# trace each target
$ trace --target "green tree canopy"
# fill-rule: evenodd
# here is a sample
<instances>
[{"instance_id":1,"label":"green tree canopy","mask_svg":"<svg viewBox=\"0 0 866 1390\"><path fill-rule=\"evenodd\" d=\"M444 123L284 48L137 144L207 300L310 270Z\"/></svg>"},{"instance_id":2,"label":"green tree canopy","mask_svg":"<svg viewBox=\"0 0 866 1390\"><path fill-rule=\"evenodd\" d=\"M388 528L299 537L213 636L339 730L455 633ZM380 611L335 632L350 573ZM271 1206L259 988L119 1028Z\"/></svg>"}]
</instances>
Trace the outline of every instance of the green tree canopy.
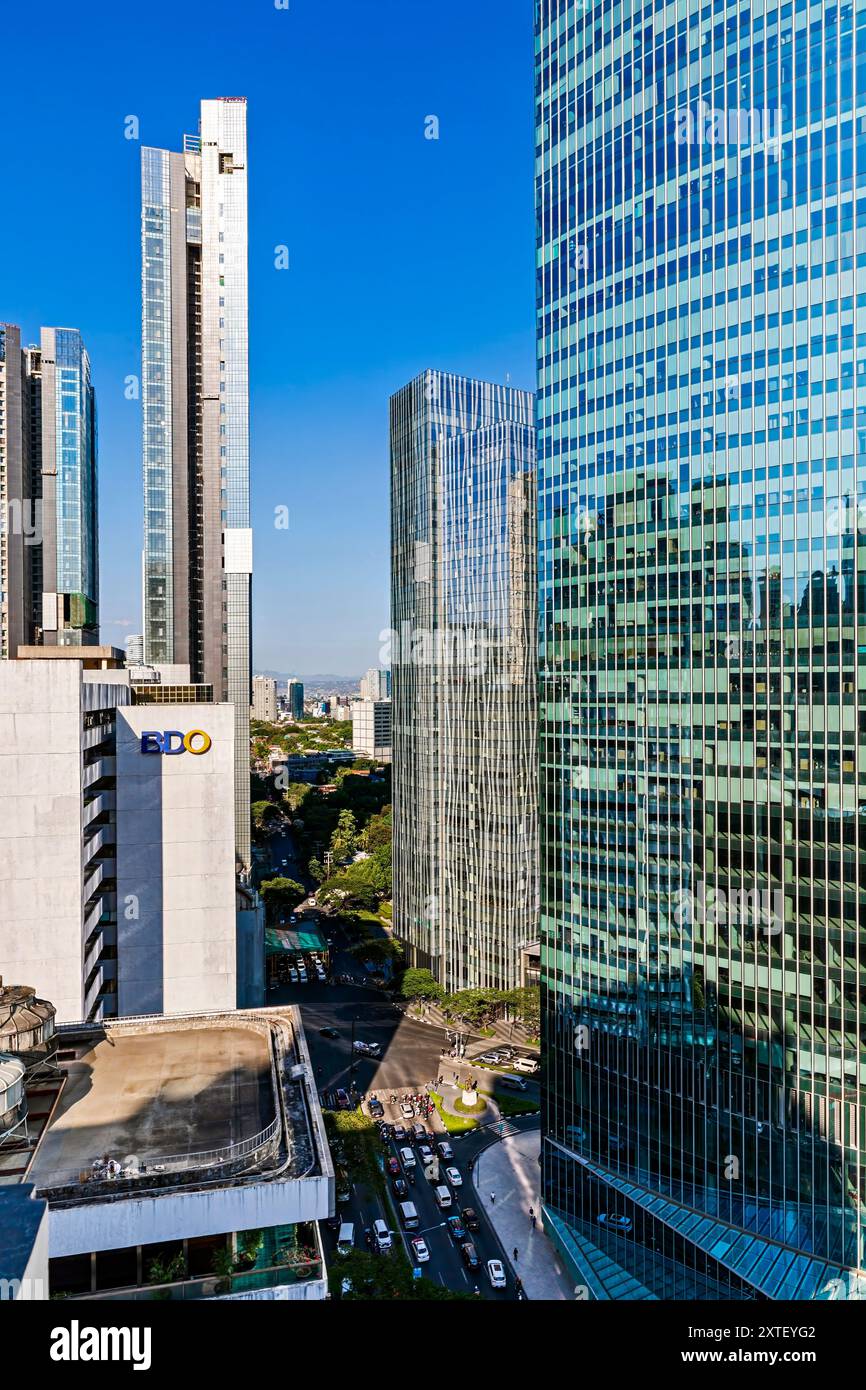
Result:
<instances>
[{"instance_id":1,"label":"green tree canopy","mask_svg":"<svg viewBox=\"0 0 866 1390\"><path fill-rule=\"evenodd\" d=\"M405 971L401 984L401 992L404 997L411 1000L425 999L436 1000L444 998L445 992L442 987L438 984L429 970L424 969L410 968Z\"/></svg>"},{"instance_id":2,"label":"green tree canopy","mask_svg":"<svg viewBox=\"0 0 866 1390\"><path fill-rule=\"evenodd\" d=\"M281 911L292 911L306 897L306 891L302 885L293 880L280 876L262 882L259 890L264 901L268 918L273 922L278 918Z\"/></svg>"}]
</instances>

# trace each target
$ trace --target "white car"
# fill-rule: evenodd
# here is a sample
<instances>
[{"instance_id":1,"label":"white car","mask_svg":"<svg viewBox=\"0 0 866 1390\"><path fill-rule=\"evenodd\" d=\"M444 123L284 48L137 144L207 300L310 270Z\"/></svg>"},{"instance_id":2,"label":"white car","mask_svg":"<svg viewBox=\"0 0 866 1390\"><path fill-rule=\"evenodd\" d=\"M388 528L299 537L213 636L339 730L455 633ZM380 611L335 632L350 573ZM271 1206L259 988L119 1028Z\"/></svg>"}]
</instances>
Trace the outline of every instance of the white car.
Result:
<instances>
[{"instance_id":1,"label":"white car","mask_svg":"<svg viewBox=\"0 0 866 1390\"><path fill-rule=\"evenodd\" d=\"M487 1269L490 1282L492 1287L498 1289L505 1288L507 1283L504 1267L501 1261L497 1259L490 1259L487 1263Z\"/></svg>"},{"instance_id":2,"label":"white car","mask_svg":"<svg viewBox=\"0 0 866 1390\"><path fill-rule=\"evenodd\" d=\"M414 1107L407 1103L401 1103L400 1108L401 1114L404 1119L412 1119L414 1116Z\"/></svg>"},{"instance_id":3,"label":"white car","mask_svg":"<svg viewBox=\"0 0 866 1390\"><path fill-rule=\"evenodd\" d=\"M308 977L305 969L301 968L299 971L299 982L306 983L308 979Z\"/></svg>"},{"instance_id":4,"label":"white car","mask_svg":"<svg viewBox=\"0 0 866 1390\"><path fill-rule=\"evenodd\" d=\"M290 968L289 972L290 982L297 983L299 978L297 970L293 968Z\"/></svg>"},{"instance_id":5,"label":"white car","mask_svg":"<svg viewBox=\"0 0 866 1390\"><path fill-rule=\"evenodd\" d=\"M447 1161L453 1158L454 1155L452 1147L448 1141L439 1141L437 1147L441 1158Z\"/></svg>"},{"instance_id":6,"label":"white car","mask_svg":"<svg viewBox=\"0 0 866 1390\"><path fill-rule=\"evenodd\" d=\"M418 1156L423 1165L429 1164L434 1159L434 1154L428 1145L423 1145L423 1144L418 1147Z\"/></svg>"},{"instance_id":7,"label":"white car","mask_svg":"<svg viewBox=\"0 0 866 1390\"><path fill-rule=\"evenodd\" d=\"M380 1251L392 1249L392 1234L383 1219L376 1219L373 1224L373 1233L376 1244Z\"/></svg>"},{"instance_id":8,"label":"white car","mask_svg":"<svg viewBox=\"0 0 866 1390\"><path fill-rule=\"evenodd\" d=\"M609 1227L624 1233L631 1230L633 1224L631 1218L607 1212L608 1213L600 1213L597 1218L597 1223Z\"/></svg>"},{"instance_id":9,"label":"white car","mask_svg":"<svg viewBox=\"0 0 866 1390\"><path fill-rule=\"evenodd\" d=\"M402 1147L398 1153L404 1169L414 1169L416 1165L416 1158L411 1148L407 1147Z\"/></svg>"},{"instance_id":10,"label":"white car","mask_svg":"<svg viewBox=\"0 0 866 1390\"><path fill-rule=\"evenodd\" d=\"M456 1167L451 1166L445 1169L445 1175L449 1183L454 1187L458 1187L462 1186L463 1182L462 1176Z\"/></svg>"},{"instance_id":11,"label":"white car","mask_svg":"<svg viewBox=\"0 0 866 1390\"><path fill-rule=\"evenodd\" d=\"M415 1258L419 1264L428 1262L430 1258L429 1250L426 1243L423 1238L419 1236L412 1239L411 1243Z\"/></svg>"}]
</instances>

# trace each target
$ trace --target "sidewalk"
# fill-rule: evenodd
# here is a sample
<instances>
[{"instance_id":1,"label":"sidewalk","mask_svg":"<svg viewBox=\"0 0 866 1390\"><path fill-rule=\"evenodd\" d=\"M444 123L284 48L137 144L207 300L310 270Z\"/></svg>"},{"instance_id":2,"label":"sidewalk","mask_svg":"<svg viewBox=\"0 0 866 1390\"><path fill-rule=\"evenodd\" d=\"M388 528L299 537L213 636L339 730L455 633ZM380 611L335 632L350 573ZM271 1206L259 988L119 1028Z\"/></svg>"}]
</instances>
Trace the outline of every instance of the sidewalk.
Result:
<instances>
[{"instance_id":1,"label":"sidewalk","mask_svg":"<svg viewBox=\"0 0 866 1390\"><path fill-rule=\"evenodd\" d=\"M484 1037L478 1032L470 1031L467 1038L471 1043L487 1044L489 1048L494 1049L497 1042L538 1050L538 1044L530 1042L530 1031L520 1022L508 1022L498 1021L492 1025L492 1036ZM422 1013L416 1005L406 1006L405 1017L453 1032L458 1025L452 1020L447 1020L439 1005L425 1000Z\"/></svg>"},{"instance_id":2,"label":"sidewalk","mask_svg":"<svg viewBox=\"0 0 866 1390\"><path fill-rule=\"evenodd\" d=\"M559 1257L541 1227L541 1202L539 1152L541 1131L534 1129L499 1140L484 1150L476 1162L473 1180L479 1202L494 1227L507 1255L510 1268L510 1282L519 1273L528 1299L542 1301L574 1300L573 1285ZM536 1230L532 1230L528 1212L531 1205L538 1219ZM512 1252L516 1246L519 1252L517 1261L513 1261ZM491 1193L495 1193L495 1203L491 1203Z\"/></svg>"}]
</instances>

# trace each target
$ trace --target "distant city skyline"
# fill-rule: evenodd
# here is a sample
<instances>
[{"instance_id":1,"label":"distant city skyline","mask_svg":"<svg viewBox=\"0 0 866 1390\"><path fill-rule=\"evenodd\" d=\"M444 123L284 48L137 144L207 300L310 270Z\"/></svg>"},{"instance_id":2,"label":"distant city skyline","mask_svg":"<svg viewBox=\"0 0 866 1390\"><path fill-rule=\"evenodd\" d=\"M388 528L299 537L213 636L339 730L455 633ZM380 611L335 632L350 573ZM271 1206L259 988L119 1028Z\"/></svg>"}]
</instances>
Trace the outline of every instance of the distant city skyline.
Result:
<instances>
[{"instance_id":1,"label":"distant city skyline","mask_svg":"<svg viewBox=\"0 0 866 1390\"><path fill-rule=\"evenodd\" d=\"M7 218L0 234L0 319L21 325L23 340L35 342L40 323L74 323L87 343L99 405L102 639L115 645L141 630L141 468L139 195L141 147L176 148L179 132L194 129L199 98L230 93L248 98L250 167L259 172L250 195L251 523L254 529L253 668L361 674L378 659L379 634L389 623L388 397L421 370L438 367L534 389L533 306L532 89L525 76L532 49L532 5L442 0L434 27L423 9L381 0L375 21L348 0L333 5L327 49L321 43L321 14L316 6L254 7L243 14L243 41L227 45L238 19L236 6L213 0L204 26L196 11L154 0L146 26L121 7L100 7L99 25L81 25L59 12L48 26L20 7L4 17L7 109L10 115L5 174L28 218ZM101 75L84 102L68 103L67 74L97 62ZM38 49L43 95L34 105L28 56ZM332 94L312 139L308 119L326 85ZM80 168L81 149L102 191L97 204ZM402 194L399 229L391 205L396 169ZM438 140L425 140L425 116L439 118ZM455 220L452 209L462 202L473 216ZM289 268L274 268L283 245Z\"/></svg>"}]
</instances>

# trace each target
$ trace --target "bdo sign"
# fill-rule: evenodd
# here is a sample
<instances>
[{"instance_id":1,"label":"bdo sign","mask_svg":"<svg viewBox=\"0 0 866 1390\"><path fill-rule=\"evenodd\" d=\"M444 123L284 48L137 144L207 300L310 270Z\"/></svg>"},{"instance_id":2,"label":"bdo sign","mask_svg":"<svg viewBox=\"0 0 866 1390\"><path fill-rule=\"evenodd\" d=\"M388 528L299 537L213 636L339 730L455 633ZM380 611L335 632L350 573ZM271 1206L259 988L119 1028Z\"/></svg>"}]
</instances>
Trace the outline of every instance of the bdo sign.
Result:
<instances>
[{"instance_id":1,"label":"bdo sign","mask_svg":"<svg viewBox=\"0 0 866 1390\"><path fill-rule=\"evenodd\" d=\"M141 733L141 753L148 754L178 755L187 752L197 756L204 754L212 747L211 736L198 728L185 733L175 730L162 732L156 731L147 731Z\"/></svg>"}]
</instances>

